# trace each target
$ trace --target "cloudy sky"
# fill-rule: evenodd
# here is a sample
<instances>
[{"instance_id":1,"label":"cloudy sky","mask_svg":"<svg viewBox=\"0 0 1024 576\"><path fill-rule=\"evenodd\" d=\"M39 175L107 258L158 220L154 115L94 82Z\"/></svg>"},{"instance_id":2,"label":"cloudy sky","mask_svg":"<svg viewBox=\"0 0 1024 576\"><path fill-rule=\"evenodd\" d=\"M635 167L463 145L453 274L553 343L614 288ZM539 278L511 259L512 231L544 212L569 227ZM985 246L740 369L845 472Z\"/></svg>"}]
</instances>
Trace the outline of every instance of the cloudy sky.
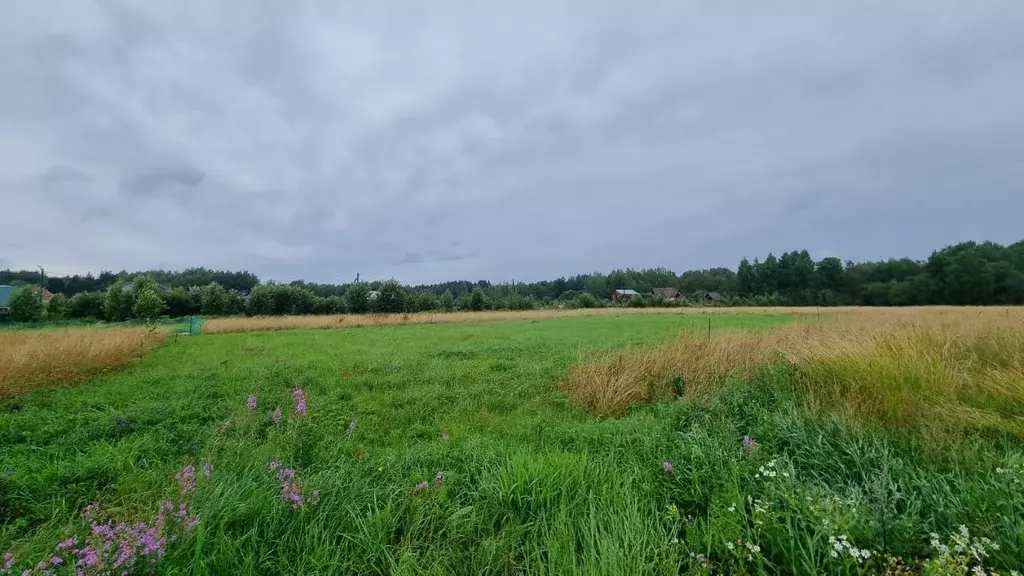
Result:
<instances>
[{"instance_id":1,"label":"cloudy sky","mask_svg":"<svg viewBox=\"0 0 1024 576\"><path fill-rule=\"evenodd\" d=\"M264 278L348 281L355 277L396 277L410 284L450 279L531 280L620 267L734 267L740 257L799 249L856 260L899 256L926 257L933 248L966 239L1021 240L1024 236L1024 6L1020 0L739 1L457 0L409 1L7 0L0 29L0 267L46 268L49 273L200 266L252 270Z\"/></svg>"}]
</instances>

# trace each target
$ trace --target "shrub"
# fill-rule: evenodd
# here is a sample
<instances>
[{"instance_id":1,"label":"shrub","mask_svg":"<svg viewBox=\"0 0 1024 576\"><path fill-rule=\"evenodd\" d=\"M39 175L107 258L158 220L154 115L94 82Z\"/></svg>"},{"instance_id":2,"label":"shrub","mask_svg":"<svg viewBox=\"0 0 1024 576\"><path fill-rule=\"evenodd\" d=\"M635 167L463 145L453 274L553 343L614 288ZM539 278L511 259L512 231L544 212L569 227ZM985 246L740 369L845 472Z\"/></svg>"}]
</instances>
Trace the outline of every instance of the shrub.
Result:
<instances>
[{"instance_id":1,"label":"shrub","mask_svg":"<svg viewBox=\"0 0 1024 576\"><path fill-rule=\"evenodd\" d=\"M166 297L167 313L173 317L181 317L200 313L201 306L194 306L190 291L180 287L171 290Z\"/></svg>"},{"instance_id":2,"label":"shrub","mask_svg":"<svg viewBox=\"0 0 1024 576\"><path fill-rule=\"evenodd\" d=\"M384 282L381 286L376 304L377 311L384 313L399 313L405 311L406 292L404 287L395 279L391 279Z\"/></svg>"},{"instance_id":3,"label":"shrub","mask_svg":"<svg viewBox=\"0 0 1024 576\"><path fill-rule=\"evenodd\" d=\"M470 310L479 311L486 309L486 296L481 288L476 288L472 293L469 299L468 305Z\"/></svg>"},{"instance_id":4,"label":"shrub","mask_svg":"<svg viewBox=\"0 0 1024 576\"><path fill-rule=\"evenodd\" d=\"M245 302L245 310L246 314L251 316L272 314L274 305L273 296L273 287L267 284L259 284L253 288Z\"/></svg>"},{"instance_id":5,"label":"shrub","mask_svg":"<svg viewBox=\"0 0 1024 576\"><path fill-rule=\"evenodd\" d=\"M104 309L107 320L116 322L126 320L132 316L133 308L133 294L127 290L123 279L118 279L109 286L107 291Z\"/></svg>"},{"instance_id":6,"label":"shrub","mask_svg":"<svg viewBox=\"0 0 1024 576\"><path fill-rule=\"evenodd\" d=\"M62 319L67 318L70 314L71 306L71 302L69 298L63 294L58 293L53 296L46 306L46 313L49 318L54 319Z\"/></svg>"},{"instance_id":7,"label":"shrub","mask_svg":"<svg viewBox=\"0 0 1024 576\"><path fill-rule=\"evenodd\" d=\"M139 318L150 319L162 316L166 307L163 299L156 288L146 287L139 292L136 296L133 308L134 317Z\"/></svg>"},{"instance_id":8,"label":"shrub","mask_svg":"<svg viewBox=\"0 0 1024 576\"><path fill-rule=\"evenodd\" d=\"M454 310L455 306L455 299L450 289L445 291L441 296L439 300L439 306L441 310L446 311L450 311Z\"/></svg>"},{"instance_id":9,"label":"shrub","mask_svg":"<svg viewBox=\"0 0 1024 576\"><path fill-rule=\"evenodd\" d=\"M34 322L42 319L45 309L42 299L42 291L38 288L34 286L23 286L14 291L9 300L9 305L11 318L15 321L22 322Z\"/></svg>"},{"instance_id":10,"label":"shrub","mask_svg":"<svg viewBox=\"0 0 1024 576\"><path fill-rule=\"evenodd\" d=\"M366 283L360 282L356 282L349 287L345 294L345 299L346 307L349 312L358 314L368 312L370 307L369 296L369 287Z\"/></svg>"},{"instance_id":11,"label":"shrub","mask_svg":"<svg viewBox=\"0 0 1024 576\"><path fill-rule=\"evenodd\" d=\"M227 295L226 291L219 283L213 282L201 288L201 305L200 310L203 315L220 315L225 314Z\"/></svg>"},{"instance_id":12,"label":"shrub","mask_svg":"<svg viewBox=\"0 0 1024 576\"><path fill-rule=\"evenodd\" d=\"M575 308L594 308L599 307L600 303L593 295L587 292L580 292L572 302L572 306Z\"/></svg>"},{"instance_id":13,"label":"shrub","mask_svg":"<svg viewBox=\"0 0 1024 576\"><path fill-rule=\"evenodd\" d=\"M75 318L84 319L89 318L98 320L104 318L104 309L106 298L102 292L82 292L75 295L70 302L70 317Z\"/></svg>"}]
</instances>

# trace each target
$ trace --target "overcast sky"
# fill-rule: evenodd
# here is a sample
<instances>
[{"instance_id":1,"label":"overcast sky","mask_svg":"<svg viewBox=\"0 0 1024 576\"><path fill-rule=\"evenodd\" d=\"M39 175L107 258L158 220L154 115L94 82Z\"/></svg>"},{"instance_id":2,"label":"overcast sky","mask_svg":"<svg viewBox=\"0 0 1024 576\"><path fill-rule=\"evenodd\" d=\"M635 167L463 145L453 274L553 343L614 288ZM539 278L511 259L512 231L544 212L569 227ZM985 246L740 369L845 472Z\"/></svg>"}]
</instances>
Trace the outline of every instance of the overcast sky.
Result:
<instances>
[{"instance_id":1,"label":"overcast sky","mask_svg":"<svg viewBox=\"0 0 1024 576\"><path fill-rule=\"evenodd\" d=\"M404 1L6 0L0 25L0 268L46 268L49 274L196 266L251 270L264 278L326 281L394 277L411 284L452 279L533 280L620 267L704 268L793 249L857 260L902 256L924 258L935 248L969 238L1011 242L1024 238L1024 6L1022 0L736 1Z\"/></svg>"}]
</instances>

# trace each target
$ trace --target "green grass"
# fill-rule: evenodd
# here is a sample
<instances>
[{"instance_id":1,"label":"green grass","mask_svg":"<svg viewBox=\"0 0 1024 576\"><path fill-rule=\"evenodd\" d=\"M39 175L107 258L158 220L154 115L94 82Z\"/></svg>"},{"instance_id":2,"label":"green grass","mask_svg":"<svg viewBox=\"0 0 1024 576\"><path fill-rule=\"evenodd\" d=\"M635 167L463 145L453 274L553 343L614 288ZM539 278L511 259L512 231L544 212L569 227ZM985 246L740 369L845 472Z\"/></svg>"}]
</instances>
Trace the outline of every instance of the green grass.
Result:
<instances>
[{"instance_id":1,"label":"green grass","mask_svg":"<svg viewBox=\"0 0 1024 576\"><path fill-rule=\"evenodd\" d=\"M0 550L16 551L19 569L51 555L58 541L89 530L79 512L94 499L118 518L149 520L165 498L189 500L201 524L169 544L155 571L165 574L558 574L813 573L879 572L884 553L912 566L920 559L939 563L927 534L937 532L943 543L964 524L973 536L992 539L984 565L1007 573L1024 559L1024 448L1016 437L988 432L936 439L885 428L849 428L834 419L806 413L797 399L789 366L767 367L748 383L735 382L701 405L677 401L636 409L622 419L598 419L579 411L557 385L581 352L663 342L681 329L706 329L706 317L635 316L212 335L184 338L154 351L130 368L74 388L43 390L0 404ZM280 496L280 484L268 465L277 458L296 470L304 494L319 490L320 502L294 509ZM776 316L715 316L715 329L765 329L788 318ZM199 475L195 492L182 497L174 476L188 463L214 465L210 479ZM840 536L875 554L861 565L846 552L832 559L829 537ZM310 405L307 417L294 416L290 388L304 387ZM268 416L279 405L286 416L276 425ZM746 433L758 439L756 449L741 446ZM253 391L260 405L252 412L244 404ZM756 476L763 465L775 477Z\"/></svg>"}]
</instances>

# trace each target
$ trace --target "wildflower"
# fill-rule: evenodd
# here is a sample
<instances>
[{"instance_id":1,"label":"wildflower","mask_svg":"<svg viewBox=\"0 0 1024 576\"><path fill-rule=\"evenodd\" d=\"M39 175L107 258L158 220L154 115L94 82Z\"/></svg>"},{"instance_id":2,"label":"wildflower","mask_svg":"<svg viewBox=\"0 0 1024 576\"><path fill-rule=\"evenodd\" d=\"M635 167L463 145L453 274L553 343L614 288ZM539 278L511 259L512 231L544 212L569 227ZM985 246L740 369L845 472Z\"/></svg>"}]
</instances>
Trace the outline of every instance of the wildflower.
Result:
<instances>
[{"instance_id":1,"label":"wildflower","mask_svg":"<svg viewBox=\"0 0 1024 576\"><path fill-rule=\"evenodd\" d=\"M436 476L436 481L440 483L444 482L446 478L445 474L443 471L439 471Z\"/></svg>"},{"instance_id":2,"label":"wildflower","mask_svg":"<svg viewBox=\"0 0 1024 576\"><path fill-rule=\"evenodd\" d=\"M664 472L668 473L673 471L673 464L667 461L663 461L662 464L662 468Z\"/></svg>"},{"instance_id":3,"label":"wildflower","mask_svg":"<svg viewBox=\"0 0 1024 576\"><path fill-rule=\"evenodd\" d=\"M416 485L414 489L414 491L418 492L426 489L429 487L429 483L426 481L422 481L422 482Z\"/></svg>"},{"instance_id":4,"label":"wildflower","mask_svg":"<svg viewBox=\"0 0 1024 576\"><path fill-rule=\"evenodd\" d=\"M282 464L281 460L275 460L270 462L270 471L275 471L279 468L280 468Z\"/></svg>"},{"instance_id":5,"label":"wildflower","mask_svg":"<svg viewBox=\"0 0 1024 576\"><path fill-rule=\"evenodd\" d=\"M304 390L297 387L292 390L292 395L296 402L295 413L301 416L306 415L307 411L307 405Z\"/></svg>"},{"instance_id":6,"label":"wildflower","mask_svg":"<svg viewBox=\"0 0 1024 576\"><path fill-rule=\"evenodd\" d=\"M3 565L3 569L5 572L10 571L14 563L15 559L14 552L9 551L4 554L3 558L4 560Z\"/></svg>"},{"instance_id":7,"label":"wildflower","mask_svg":"<svg viewBox=\"0 0 1024 576\"><path fill-rule=\"evenodd\" d=\"M98 565L100 560L98 550L92 546L87 546L79 550L75 550L75 554L80 557L78 564L87 567L94 567Z\"/></svg>"},{"instance_id":8,"label":"wildflower","mask_svg":"<svg viewBox=\"0 0 1024 576\"><path fill-rule=\"evenodd\" d=\"M298 508L303 505L304 499L296 483L292 482L283 482L282 487L282 497L292 503L293 508Z\"/></svg>"},{"instance_id":9,"label":"wildflower","mask_svg":"<svg viewBox=\"0 0 1024 576\"><path fill-rule=\"evenodd\" d=\"M735 545L731 542L726 542L725 545L728 550L733 551L735 550Z\"/></svg>"},{"instance_id":10,"label":"wildflower","mask_svg":"<svg viewBox=\"0 0 1024 576\"><path fill-rule=\"evenodd\" d=\"M175 476L180 486L182 493L187 494L193 492L195 488L195 469L194 465L190 464L183 468L183 470Z\"/></svg>"},{"instance_id":11,"label":"wildflower","mask_svg":"<svg viewBox=\"0 0 1024 576\"><path fill-rule=\"evenodd\" d=\"M57 545L56 549L59 550L75 546L78 542L78 538L74 536L71 537L61 542Z\"/></svg>"},{"instance_id":12,"label":"wildflower","mask_svg":"<svg viewBox=\"0 0 1024 576\"><path fill-rule=\"evenodd\" d=\"M354 419L349 422L348 427L348 432L349 434L353 434L356 430L357 426L357 420Z\"/></svg>"},{"instance_id":13,"label":"wildflower","mask_svg":"<svg viewBox=\"0 0 1024 576\"><path fill-rule=\"evenodd\" d=\"M247 405L250 410L254 410L257 406L257 398L255 394L248 394Z\"/></svg>"},{"instance_id":14,"label":"wildflower","mask_svg":"<svg viewBox=\"0 0 1024 576\"><path fill-rule=\"evenodd\" d=\"M695 558L699 562L703 563L707 561L707 557L703 554L697 554Z\"/></svg>"},{"instance_id":15,"label":"wildflower","mask_svg":"<svg viewBox=\"0 0 1024 576\"><path fill-rule=\"evenodd\" d=\"M280 421L282 417L282 413L280 409L281 408L277 408L272 414L271 418L275 423Z\"/></svg>"},{"instance_id":16,"label":"wildflower","mask_svg":"<svg viewBox=\"0 0 1024 576\"><path fill-rule=\"evenodd\" d=\"M283 483L288 481L295 476L295 470L288 468L284 468L278 475L279 481Z\"/></svg>"},{"instance_id":17,"label":"wildflower","mask_svg":"<svg viewBox=\"0 0 1024 576\"><path fill-rule=\"evenodd\" d=\"M311 504L315 504L319 502L319 489L315 489L311 491L310 502Z\"/></svg>"},{"instance_id":18,"label":"wildflower","mask_svg":"<svg viewBox=\"0 0 1024 576\"><path fill-rule=\"evenodd\" d=\"M743 436L743 448L749 450L756 448L756 440L748 435Z\"/></svg>"},{"instance_id":19,"label":"wildflower","mask_svg":"<svg viewBox=\"0 0 1024 576\"><path fill-rule=\"evenodd\" d=\"M732 512L736 512L736 506L737 505L733 504L729 506L728 511Z\"/></svg>"},{"instance_id":20,"label":"wildflower","mask_svg":"<svg viewBox=\"0 0 1024 576\"><path fill-rule=\"evenodd\" d=\"M213 465L208 462L203 464L202 474L205 478L209 478L211 476L213 469Z\"/></svg>"},{"instance_id":21,"label":"wildflower","mask_svg":"<svg viewBox=\"0 0 1024 576\"><path fill-rule=\"evenodd\" d=\"M449 433L446 431L442 433L441 438L444 441L446 441L450 439Z\"/></svg>"}]
</instances>

